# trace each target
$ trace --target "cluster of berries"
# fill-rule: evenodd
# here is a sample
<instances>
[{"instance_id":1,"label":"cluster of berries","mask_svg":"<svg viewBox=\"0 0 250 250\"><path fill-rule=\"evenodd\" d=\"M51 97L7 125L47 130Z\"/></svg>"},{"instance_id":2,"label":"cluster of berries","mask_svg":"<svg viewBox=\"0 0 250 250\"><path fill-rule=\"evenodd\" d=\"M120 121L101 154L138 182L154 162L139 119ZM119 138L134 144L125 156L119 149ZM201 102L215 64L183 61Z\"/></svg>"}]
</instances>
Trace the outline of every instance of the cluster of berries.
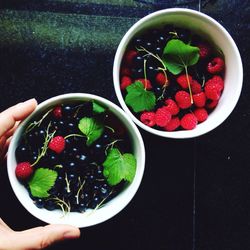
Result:
<instances>
[{"instance_id":1,"label":"cluster of berries","mask_svg":"<svg viewBox=\"0 0 250 250\"><path fill-rule=\"evenodd\" d=\"M176 76L167 71L165 75L156 59L152 60L149 55L143 56L134 44L144 38L137 38L128 49L124 55L120 73L120 87L125 97L127 87L137 81L139 81L143 84L145 89L154 93L157 99L155 107L152 111L145 111L138 114L135 114L141 122L148 126L153 127L157 129L169 131L183 130L190 130L195 128L197 124L205 121L210 113L217 105L221 96L224 86L224 82L223 77L225 66L224 60L205 42L196 41L195 46L199 48L199 60L197 64L191 67L188 74L180 74ZM146 57L150 65L143 67L143 61ZM171 38L166 38L160 46L164 48L166 42ZM152 42L153 45L159 43L161 36ZM143 78L142 74L146 71L147 79ZM143 46L145 48L148 43L144 41ZM151 47L152 51L158 50ZM155 57L160 56L158 53Z\"/></svg>"},{"instance_id":2,"label":"cluster of berries","mask_svg":"<svg viewBox=\"0 0 250 250\"><path fill-rule=\"evenodd\" d=\"M48 210L61 209L57 202L59 199L70 207L70 211L83 212L89 208L96 208L100 202L107 202L119 193L123 187L124 183L113 186L109 185L103 173L103 163L106 158L108 146L117 141L116 145L122 151L131 151L129 139L124 138L126 132L120 121L114 115L108 111L99 114L93 113L93 102L80 103L58 105L52 110L40 117L36 117L36 120L29 123L20 141L15 153L16 157L18 163L15 170L16 177L27 189L36 206L40 208L45 208ZM30 188L28 184L39 168L46 168L57 172L57 177L53 186L48 191L49 197L43 198L32 195ZM79 121L84 117L96 119L102 124L107 126L100 137L89 146L87 144L87 138L80 131L78 127ZM84 182L84 188L81 187Z\"/></svg>"}]
</instances>

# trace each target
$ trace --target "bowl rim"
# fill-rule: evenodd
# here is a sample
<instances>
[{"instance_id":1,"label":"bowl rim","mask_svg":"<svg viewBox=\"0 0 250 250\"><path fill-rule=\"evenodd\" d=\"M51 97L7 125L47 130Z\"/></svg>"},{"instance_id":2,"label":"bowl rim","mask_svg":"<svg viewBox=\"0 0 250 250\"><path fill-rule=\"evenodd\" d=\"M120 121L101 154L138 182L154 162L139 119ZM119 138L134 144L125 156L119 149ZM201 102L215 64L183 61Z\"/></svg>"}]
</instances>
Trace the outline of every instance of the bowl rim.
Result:
<instances>
[{"instance_id":1,"label":"bowl rim","mask_svg":"<svg viewBox=\"0 0 250 250\"><path fill-rule=\"evenodd\" d=\"M13 191L15 195L19 201L27 211L35 217L46 223L52 224L56 223L61 224L68 224L82 228L92 226L104 222L117 214L126 207L133 198L138 190L140 186L143 176L145 168L145 149L143 140L141 135L137 127L130 118L120 107L108 100L102 97L96 95L85 93L69 93L52 97L40 103L32 114L27 117L18 127L14 134L12 139L10 143L7 155L7 171L9 180ZM133 141L140 157L139 161L140 167L137 164L137 169L136 174L134 179L122 193L124 192L123 196L124 200L119 199L118 201L122 201L117 205L113 205L113 210L109 209L111 213L106 213L105 216L99 217L95 220L94 219L87 223L80 223L80 221L70 222L65 223L63 219L61 221L57 221L45 218L39 213L40 209L35 208L36 212L24 202L24 197L27 197L28 193L23 196L18 195L18 189L20 184L15 175L13 171L13 158L15 159L15 152L16 146L21 134L22 129L24 128L31 119L39 113L39 111L46 108L53 103L58 103L63 100L77 100L82 98L85 100L93 100L97 101L106 106L112 109L112 113L120 118L124 119L123 124L124 124L127 129L133 132L136 137ZM83 214L75 212L69 212L72 213L79 214L79 219ZM115 200L120 194L119 194L110 201ZM98 210L104 209L108 206L104 206L103 208L99 208ZM58 210L48 211L53 213ZM124 122L125 120L126 124Z\"/></svg>"},{"instance_id":2,"label":"bowl rim","mask_svg":"<svg viewBox=\"0 0 250 250\"><path fill-rule=\"evenodd\" d=\"M125 34L119 44L114 58L113 69L113 81L115 92L119 102L123 109L137 125L146 131L155 135L167 138L180 139L192 138L200 136L205 134L209 132L217 127L225 121L229 116L235 107L239 99L241 93L243 82L243 68L240 53L233 39L229 33L221 24L211 17L206 14L202 13L198 11L186 8L167 8L169 9L160 10L147 15L139 20L129 28L129 29ZM130 110L126 104L122 95L120 87L120 66L122 58L123 53L122 52L124 48L128 45L135 33L139 31L139 27L144 23L161 15L165 15L168 14L183 14L189 16L200 18L205 21L209 23L209 25L216 27L226 38L232 47L234 52L236 56L235 60L237 60L235 64L239 73L238 78L239 83L235 89L235 98L231 102L230 108L225 111L223 117L219 117L216 122L210 125L209 129L199 130L195 129L191 130L171 131L172 132L158 130L145 125L138 119L135 116ZM197 127L204 127L205 122L197 125Z\"/></svg>"}]
</instances>

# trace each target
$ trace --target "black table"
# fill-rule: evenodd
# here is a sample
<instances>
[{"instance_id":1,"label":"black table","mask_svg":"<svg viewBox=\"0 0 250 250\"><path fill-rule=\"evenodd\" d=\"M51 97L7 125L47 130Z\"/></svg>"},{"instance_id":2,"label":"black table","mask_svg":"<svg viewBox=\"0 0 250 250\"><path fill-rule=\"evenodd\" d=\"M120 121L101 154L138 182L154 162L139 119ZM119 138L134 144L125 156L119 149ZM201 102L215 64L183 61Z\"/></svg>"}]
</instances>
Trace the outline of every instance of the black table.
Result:
<instances>
[{"instance_id":1,"label":"black table","mask_svg":"<svg viewBox=\"0 0 250 250\"><path fill-rule=\"evenodd\" d=\"M101 249L138 250L147 249L186 250L190 249L205 250L244 250L250 248L250 218L249 214L250 204L250 155L249 151L250 127L250 88L248 84L250 61L250 5L248 0L223 1L210 0L204 1L180 0L176 1L146 0L136 1L74 0L51 0L37 1L33 0L5 1L0 2L0 111L23 100L34 97L40 102L55 95L71 92L86 92L103 96L118 104L113 88L112 77L112 70L114 55L120 40L130 26L140 18L157 10L172 7L186 7L199 10L212 16L228 30L238 45L243 60L245 81L240 99L234 111L224 123L213 131L199 138L184 140L175 140L160 138L141 131L146 147L147 157L145 174L140 189L130 204L116 216L107 222L82 230L82 236L79 240L67 242L51 247L51 249ZM45 224L29 214L18 202L11 189L8 181L5 167L1 167L0 172L1 201L0 215L13 229L20 230Z\"/></svg>"}]
</instances>

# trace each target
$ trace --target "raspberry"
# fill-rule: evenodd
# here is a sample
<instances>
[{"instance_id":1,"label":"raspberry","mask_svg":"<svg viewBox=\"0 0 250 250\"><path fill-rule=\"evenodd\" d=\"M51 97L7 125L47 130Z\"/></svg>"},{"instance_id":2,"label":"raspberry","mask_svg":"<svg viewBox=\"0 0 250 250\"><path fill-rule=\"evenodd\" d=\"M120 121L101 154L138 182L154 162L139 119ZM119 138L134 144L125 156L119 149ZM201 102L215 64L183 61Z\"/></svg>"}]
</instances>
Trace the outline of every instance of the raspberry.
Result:
<instances>
[{"instance_id":1,"label":"raspberry","mask_svg":"<svg viewBox=\"0 0 250 250\"><path fill-rule=\"evenodd\" d=\"M131 78L127 76L123 76L121 79L121 86L120 84L121 90L125 90L132 82Z\"/></svg>"},{"instance_id":2,"label":"raspberry","mask_svg":"<svg viewBox=\"0 0 250 250\"><path fill-rule=\"evenodd\" d=\"M138 52L134 50L130 50L126 52L124 58L125 62L127 65L131 65L133 63L133 59L136 57L137 53Z\"/></svg>"},{"instance_id":3,"label":"raspberry","mask_svg":"<svg viewBox=\"0 0 250 250\"><path fill-rule=\"evenodd\" d=\"M166 85L168 82L168 80L164 74L165 73L160 72L158 73L157 74L155 78L156 83L158 83L160 85Z\"/></svg>"},{"instance_id":4,"label":"raspberry","mask_svg":"<svg viewBox=\"0 0 250 250\"><path fill-rule=\"evenodd\" d=\"M170 121L164 128L166 131L173 131L177 129L180 125L180 119L177 117L173 117Z\"/></svg>"},{"instance_id":5,"label":"raspberry","mask_svg":"<svg viewBox=\"0 0 250 250\"><path fill-rule=\"evenodd\" d=\"M121 75L124 76L130 76L131 74L131 70L130 69L126 67L122 67L121 70Z\"/></svg>"},{"instance_id":6,"label":"raspberry","mask_svg":"<svg viewBox=\"0 0 250 250\"><path fill-rule=\"evenodd\" d=\"M192 80L191 84L191 88L192 94L197 94L201 92L202 90L201 86L196 80Z\"/></svg>"},{"instance_id":7,"label":"raspberry","mask_svg":"<svg viewBox=\"0 0 250 250\"><path fill-rule=\"evenodd\" d=\"M58 106L53 109L53 114L55 118L60 119L62 116L62 110L61 106Z\"/></svg>"},{"instance_id":8,"label":"raspberry","mask_svg":"<svg viewBox=\"0 0 250 250\"><path fill-rule=\"evenodd\" d=\"M140 81L144 86L147 90L153 89L152 88L151 82L147 79L147 80L143 78L141 78L134 81Z\"/></svg>"},{"instance_id":9,"label":"raspberry","mask_svg":"<svg viewBox=\"0 0 250 250\"><path fill-rule=\"evenodd\" d=\"M50 149L58 154L62 152L64 150L65 146L65 141L64 137L61 136L57 136L53 138L52 137L51 141L50 141L48 146Z\"/></svg>"},{"instance_id":10,"label":"raspberry","mask_svg":"<svg viewBox=\"0 0 250 250\"><path fill-rule=\"evenodd\" d=\"M198 122L202 122L206 120L208 116L207 110L204 108L199 108L195 110L194 109L194 114L196 117L198 121Z\"/></svg>"},{"instance_id":11,"label":"raspberry","mask_svg":"<svg viewBox=\"0 0 250 250\"><path fill-rule=\"evenodd\" d=\"M18 164L17 165L15 171L16 176L20 181L24 181L30 178L33 172L33 169L30 163L28 162L22 162Z\"/></svg>"},{"instance_id":12,"label":"raspberry","mask_svg":"<svg viewBox=\"0 0 250 250\"><path fill-rule=\"evenodd\" d=\"M209 101L206 105L207 108L210 109L214 109L217 105L219 101L217 100L209 100Z\"/></svg>"},{"instance_id":13,"label":"raspberry","mask_svg":"<svg viewBox=\"0 0 250 250\"><path fill-rule=\"evenodd\" d=\"M205 93L207 98L213 100L219 100L220 98L221 93L222 89L221 85L218 84L211 81L212 82L206 83L205 88Z\"/></svg>"},{"instance_id":14,"label":"raspberry","mask_svg":"<svg viewBox=\"0 0 250 250\"><path fill-rule=\"evenodd\" d=\"M209 56L211 52L211 48L206 44L204 43L202 43L198 45L199 50L200 48L199 55L200 53L200 58L203 59Z\"/></svg>"},{"instance_id":15,"label":"raspberry","mask_svg":"<svg viewBox=\"0 0 250 250\"><path fill-rule=\"evenodd\" d=\"M206 96L204 92L200 92L200 93L193 95L193 99L195 106L200 107L200 108L205 106L206 100Z\"/></svg>"},{"instance_id":16,"label":"raspberry","mask_svg":"<svg viewBox=\"0 0 250 250\"><path fill-rule=\"evenodd\" d=\"M170 122L171 118L171 114L165 107L161 107L163 108L159 108L156 112L155 117L156 126L157 125L161 127L164 127Z\"/></svg>"},{"instance_id":17,"label":"raspberry","mask_svg":"<svg viewBox=\"0 0 250 250\"><path fill-rule=\"evenodd\" d=\"M176 80L179 85L184 89L187 89L188 87L188 82L187 77L184 73L183 75L178 76ZM192 79L192 77L188 75L188 78L191 85Z\"/></svg>"},{"instance_id":18,"label":"raspberry","mask_svg":"<svg viewBox=\"0 0 250 250\"><path fill-rule=\"evenodd\" d=\"M171 114L172 115L177 115L179 112L179 108L175 101L171 99L167 99L166 101L165 99L165 106L166 104L165 109L167 109Z\"/></svg>"},{"instance_id":19,"label":"raspberry","mask_svg":"<svg viewBox=\"0 0 250 250\"><path fill-rule=\"evenodd\" d=\"M179 91L175 94L175 99L177 103L177 104L181 109L185 109L189 108L192 104L191 103L191 99L189 94L185 91L181 91L183 90Z\"/></svg>"},{"instance_id":20,"label":"raspberry","mask_svg":"<svg viewBox=\"0 0 250 250\"><path fill-rule=\"evenodd\" d=\"M211 82L215 83L221 86L221 90L225 89L224 88L224 81L220 76L216 75L212 77L212 78L208 80L206 84L210 83Z\"/></svg>"},{"instance_id":21,"label":"raspberry","mask_svg":"<svg viewBox=\"0 0 250 250\"><path fill-rule=\"evenodd\" d=\"M140 117L141 122L150 127L153 127L155 124L155 113L153 112L143 112Z\"/></svg>"},{"instance_id":22,"label":"raspberry","mask_svg":"<svg viewBox=\"0 0 250 250\"><path fill-rule=\"evenodd\" d=\"M219 57L214 58L211 62L208 63L207 67L207 71L212 74L216 74L222 72L224 70L224 66L225 66L224 60Z\"/></svg>"},{"instance_id":23,"label":"raspberry","mask_svg":"<svg viewBox=\"0 0 250 250\"><path fill-rule=\"evenodd\" d=\"M194 114L188 113L189 114L185 114L182 118L180 122L181 123L181 127L186 130L191 130L195 128L198 122L196 116Z\"/></svg>"}]
</instances>

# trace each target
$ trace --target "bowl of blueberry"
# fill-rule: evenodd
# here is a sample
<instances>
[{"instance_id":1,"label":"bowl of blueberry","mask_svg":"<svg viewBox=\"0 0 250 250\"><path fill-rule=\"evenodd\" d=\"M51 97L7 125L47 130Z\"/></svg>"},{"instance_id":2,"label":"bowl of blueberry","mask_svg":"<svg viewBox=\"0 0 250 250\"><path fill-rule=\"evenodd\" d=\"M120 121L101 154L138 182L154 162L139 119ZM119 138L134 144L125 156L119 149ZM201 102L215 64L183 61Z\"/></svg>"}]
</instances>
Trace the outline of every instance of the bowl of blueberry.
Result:
<instances>
[{"instance_id":1,"label":"bowl of blueberry","mask_svg":"<svg viewBox=\"0 0 250 250\"><path fill-rule=\"evenodd\" d=\"M20 125L16 131L11 142L8 153L8 175L15 194L23 206L33 215L44 222L69 224L79 227L85 227L101 223L112 217L123 209L132 199L140 185L144 171L145 157L145 152L143 140L136 126L123 110L108 100L94 95L77 93L56 96L38 105L37 109L24 121Z\"/></svg>"},{"instance_id":2,"label":"bowl of blueberry","mask_svg":"<svg viewBox=\"0 0 250 250\"><path fill-rule=\"evenodd\" d=\"M115 56L113 70L113 78L116 94L123 109L133 120L139 126L149 132L161 136L171 138L189 138L199 136L208 132L220 125L230 114L236 105L242 89L243 72L241 58L237 47L231 36L219 23L209 16L194 10L178 8L173 8L155 12L141 19L130 28L120 42Z\"/></svg>"}]
</instances>

